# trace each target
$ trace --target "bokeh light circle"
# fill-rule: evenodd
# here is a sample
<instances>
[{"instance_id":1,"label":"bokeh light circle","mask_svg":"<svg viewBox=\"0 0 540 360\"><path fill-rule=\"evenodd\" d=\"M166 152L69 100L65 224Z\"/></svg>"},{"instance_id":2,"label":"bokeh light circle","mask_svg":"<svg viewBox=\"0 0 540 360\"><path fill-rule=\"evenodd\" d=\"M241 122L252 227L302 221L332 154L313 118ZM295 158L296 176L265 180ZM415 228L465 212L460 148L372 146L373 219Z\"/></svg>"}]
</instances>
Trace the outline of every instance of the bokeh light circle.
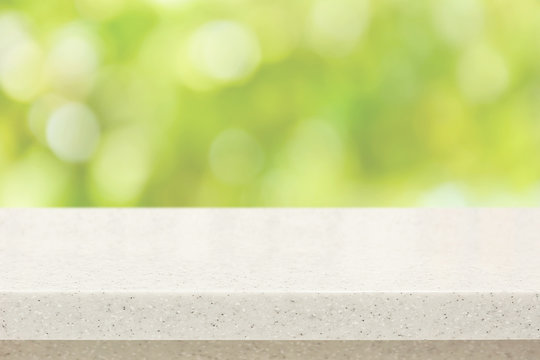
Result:
<instances>
[{"instance_id":1,"label":"bokeh light circle","mask_svg":"<svg viewBox=\"0 0 540 360\"><path fill-rule=\"evenodd\" d=\"M476 39L482 33L484 24L484 12L480 2L477 0L434 0L434 10L433 15L436 29L445 40L450 43L459 45Z\"/></svg>"},{"instance_id":2,"label":"bokeh light circle","mask_svg":"<svg viewBox=\"0 0 540 360\"><path fill-rule=\"evenodd\" d=\"M33 99L38 93L41 87L42 82L43 56L41 49L35 42L30 41L26 41L18 44L11 49L5 56L0 67L0 83L4 92L13 99L24 102Z\"/></svg>"},{"instance_id":3,"label":"bokeh light circle","mask_svg":"<svg viewBox=\"0 0 540 360\"><path fill-rule=\"evenodd\" d=\"M8 12L0 15L0 86L6 95L8 95L11 99L24 102L30 101L37 95L41 88L43 75L43 53L41 48L37 42L33 39L28 30L28 25L23 16L15 12Z\"/></svg>"},{"instance_id":4,"label":"bokeh light circle","mask_svg":"<svg viewBox=\"0 0 540 360\"><path fill-rule=\"evenodd\" d=\"M98 143L100 135L100 130L97 118L91 110L86 106L80 103L71 102L62 106L53 112L48 122L46 132L47 142L56 156L65 161L70 162L83 162L89 159L94 152Z\"/></svg>"},{"instance_id":5,"label":"bokeh light circle","mask_svg":"<svg viewBox=\"0 0 540 360\"><path fill-rule=\"evenodd\" d=\"M235 21L223 20L209 22L198 28L189 40L188 56L193 66L204 74L216 80L223 81L232 81L241 79L251 74L260 62L260 50L257 38L249 28Z\"/></svg>"},{"instance_id":6,"label":"bokeh light circle","mask_svg":"<svg viewBox=\"0 0 540 360\"><path fill-rule=\"evenodd\" d=\"M47 59L47 74L52 87L56 90L70 97L81 97L88 93L93 83L100 61L98 43L89 27L80 23L73 23L65 26L58 31L55 37Z\"/></svg>"},{"instance_id":7,"label":"bokeh light circle","mask_svg":"<svg viewBox=\"0 0 540 360\"><path fill-rule=\"evenodd\" d=\"M2 175L0 178L0 202L3 206L18 207L45 207L63 205L69 197L72 186L72 176L70 171L65 167L63 163L41 146L34 146L29 149L21 158L6 169L2 171Z\"/></svg>"},{"instance_id":8,"label":"bokeh light circle","mask_svg":"<svg viewBox=\"0 0 540 360\"><path fill-rule=\"evenodd\" d=\"M354 48L359 40L367 25L369 17L369 3L364 0L317 0L314 4L310 15L308 31L308 35L311 46L322 56L337 57L348 55Z\"/></svg>"},{"instance_id":9,"label":"bokeh light circle","mask_svg":"<svg viewBox=\"0 0 540 360\"><path fill-rule=\"evenodd\" d=\"M147 135L143 129L134 126L116 130L104 136L99 150L91 164L91 179L92 195L95 202L101 205L114 205L119 206L132 204L137 201L147 182L151 172L151 155Z\"/></svg>"},{"instance_id":10,"label":"bokeh light circle","mask_svg":"<svg viewBox=\"0 0 540 360\"><path fill-rule=\"evenodd\" d=\"M508 69L505 61L501 55L491 47L480 44L467 49L459 61L457 74L459 86L463 94L470 102L477 103L486 103L494 101L501 95L508 85L509 77Z\"/></svg>"},{"instance_id":11,"label":"bokeh light circle","mask_svg":"<svg viewBox=\"0 0 540 360\"><path fill-rule=\"evenodd\" d=\"M23 16L17 12L9 11L11 12L0 13L0 66L5 57L13 47L17 46L19 43L28 41L30 38L27 28L28 26Z\"/></svg>"}]
</instances>

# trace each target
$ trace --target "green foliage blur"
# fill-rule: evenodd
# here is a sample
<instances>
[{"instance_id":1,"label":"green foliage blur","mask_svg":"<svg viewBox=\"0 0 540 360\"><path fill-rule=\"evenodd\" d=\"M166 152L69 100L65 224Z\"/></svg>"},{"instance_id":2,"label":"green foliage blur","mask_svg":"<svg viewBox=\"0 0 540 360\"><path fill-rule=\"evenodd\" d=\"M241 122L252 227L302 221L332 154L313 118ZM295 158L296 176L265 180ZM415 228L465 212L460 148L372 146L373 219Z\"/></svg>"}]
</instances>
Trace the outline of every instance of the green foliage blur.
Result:
<instances>
[{"instance_id":1,"label":"green foliage blur","mask_svg":"<svg viewBox=\"0 0 540 360\"><path fill-rule=\"evenodd\" d=\"M540 0L465 0L157 0L0 0L0 206L456 206L537 205L540 201Z\"/></svg>"}]
</instances>

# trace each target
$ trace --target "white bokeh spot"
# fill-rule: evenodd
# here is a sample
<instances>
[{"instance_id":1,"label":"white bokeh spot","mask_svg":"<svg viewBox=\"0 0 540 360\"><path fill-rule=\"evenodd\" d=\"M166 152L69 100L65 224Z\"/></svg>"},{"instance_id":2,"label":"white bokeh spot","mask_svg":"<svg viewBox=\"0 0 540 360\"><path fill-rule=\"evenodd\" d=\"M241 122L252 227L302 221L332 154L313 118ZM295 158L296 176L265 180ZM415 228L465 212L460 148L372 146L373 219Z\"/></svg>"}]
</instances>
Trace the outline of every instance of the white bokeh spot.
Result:
<instances>
[{"instance_id":1,"label":"white bokeh spot","mask_svg":"<svg viewBox=\"0 0 540 360\"><path fill-rule=\"evenodd\" d=\"M251 74L259 64L261 55L258 40L252 31L242 24L232 21L220 20L222 21L213 21L205 24L195 31L189 41L188 50L188 55L193 67L207 76L216 80L223 81L232 81L241 79Z\"/></svg>"},{"instance_id":2,"label":"white bokeh spot","mask_svg":"<svg viewBox=\"0 0 540 360\"><path fill-rule=\"evenodd\" d=\"M128 127L119 129L105 135L101 143L99 151L91 162L91 176L94 189L93 200L104 205L127 205L135 203L144 189L152 170L152 164L148 138L145 130L137 127Z\"/></svg>"},{"instance_id":3,"label":"white bokeh spot","mask_svg":"<svg viewBox=\"0 0 540 360\"><path fill-rule=\"evenodd\" d=\"M15 100L24 102L29 101L35 97L41 88L42 83L43 65L43 54L41 48L32 38L27 30L27 26L22 16L16 13L9 12L0 16L0 85L3 91L11 98Z\"/></svg>"},{"instance_id":4,"label":"white bokeh spot","mask_svg":"<svg viewBox=\"0 0 540 360\"><path fill-rule=\"evenodd\" d=\"M100 134L100 130L97 118L91 110L85 105L80 103L71 102L62 106L52 113L47 125L46 133L47 143L57 157L67 162L83 162L89 159L93 154L99 141Z\"/></svg>"},{"instance_id":5,"label":"white bokeh spot","mask_svg":"<svg viewBox=\"0 0 540 360\"><path fill-rule=\"evenodd\" d=\"M443 38L448 42L454 44L462 44L475 39L482 33L484 24L484 11L482 6L478 0L434 0L434 10L433 15L436 29Z\"/></svg>"},{"instance_id":6,"label":"white bokeh spot","mask_svg":"<svg viewBox=\"0 0 540 360\"><path fill-rule=\"evenodd\" d=\"M100 62L97 43L90 31L83 25L75 23L66 26L57 33L47 59L47 72L51 83L53 87L70 95L77 94L75 95L85 94L91 86L98 68Z\"/></svg>"},{"instance_id":7,"label":"white bokeh spot","mask_svg":"<svg viewBox=\"0 0 540 360\"><path fill-rule=\"evenodd\" d=\"M309 19L308 38L310 44L316 52L323 56L336 57L348 55L355 47L368 24L369 16L369 3L364 0L317 0L313 6Z\"/></svg>"},{"instance_id":8,"label":"white bokeh spot","mask_svg":"<svg viewBox=\"0 0 540 360\"><path fill-rule=\"evenodd\" d=\"M418 200L418 205L422 207L433 207L437 208L442 207L463 207L471 205L466 192L459 184L451 183L443 183L424 193Z\"/></svg>"},{"instance_id":9,"label":"white bokeh spot","mask_svg":"<svg viewBox=\"0 0 540 360\"><path fill-rule=\"evenodd\" d=\"M504 58L496 51L490 47L483 45L475 45L465 51L458 63L457 77L460 89L464 96L472 103L488 103L497 99L504 91L507 87L509 79L508 69Z\"/></svg>"}]
</instances>

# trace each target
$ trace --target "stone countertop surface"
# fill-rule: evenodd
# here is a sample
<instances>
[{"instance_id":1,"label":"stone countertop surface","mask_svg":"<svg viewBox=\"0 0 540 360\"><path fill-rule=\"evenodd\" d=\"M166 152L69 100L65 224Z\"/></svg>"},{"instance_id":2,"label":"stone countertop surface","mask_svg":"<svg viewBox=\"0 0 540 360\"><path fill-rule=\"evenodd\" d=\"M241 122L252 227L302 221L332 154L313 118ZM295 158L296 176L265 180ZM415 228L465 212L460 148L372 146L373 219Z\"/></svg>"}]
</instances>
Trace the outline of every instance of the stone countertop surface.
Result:
<instances>
[{"instance_id":1,"label":"stone countertop surface","mask_svg":"<svg viewBox=\"0 0 540 360\"><path fill-rule=\"evenodd\" d=\"M0 340L387 340L473 340L540 339L540 209L250 209L0 209Z\"/></svg>"}]
</instances>

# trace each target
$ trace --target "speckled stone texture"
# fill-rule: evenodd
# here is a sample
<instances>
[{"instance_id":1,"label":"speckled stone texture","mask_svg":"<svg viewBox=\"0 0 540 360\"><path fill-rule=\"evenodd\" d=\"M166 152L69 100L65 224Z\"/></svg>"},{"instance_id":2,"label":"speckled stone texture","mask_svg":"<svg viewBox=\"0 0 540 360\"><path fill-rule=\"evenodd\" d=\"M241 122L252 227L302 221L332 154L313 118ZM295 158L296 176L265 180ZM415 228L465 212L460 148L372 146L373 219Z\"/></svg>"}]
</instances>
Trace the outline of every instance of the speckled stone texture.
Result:
<instances>
[{"instance_id":1,"label":"speckled stone texture","mask_svg":"<svg viewBox=\"0 0 540 360\"><path fill-rule=\"evenodd\" d=\"M0 334L2 339L115 339L172 340L177 339L200 340L240 339L269 340L335 340L461 339L465 340L500 339L540 339L540 300L538 294L498 294L466 293L462 294L418 293L303 293L298 294L264 293L206 294L200 295L178 294L147 294L129 293L105 294L101 293L45 294L30 293L25 298L18 294L0 294Z\"/></svg>"},{"instance_id":2,"label":"speckled stone texture","mask_svg":"<svg viewBox=\"0 0 540 360\"><path fill-rule=\"evenodd\" d=\"M540 209L2 209L0 215L0 340L396 340L540 340Z\"/></svg>"},{"instance_id":3,"label":"speckled stone texture","mask_svg":"<svg viewBox=\"0 0 540 360\"><path fill-rule=\"evenodd\" d=\"M280 359L297 360L355 360L459 360L463 359L486 360L512 359L521 360L532 360L540 358L540 341L325 341L321 342L309 341L0 341L0 359L5 360L94 360L131 360L135 359L170 360L276 360Z\"/></svg>"}]
</instances>

